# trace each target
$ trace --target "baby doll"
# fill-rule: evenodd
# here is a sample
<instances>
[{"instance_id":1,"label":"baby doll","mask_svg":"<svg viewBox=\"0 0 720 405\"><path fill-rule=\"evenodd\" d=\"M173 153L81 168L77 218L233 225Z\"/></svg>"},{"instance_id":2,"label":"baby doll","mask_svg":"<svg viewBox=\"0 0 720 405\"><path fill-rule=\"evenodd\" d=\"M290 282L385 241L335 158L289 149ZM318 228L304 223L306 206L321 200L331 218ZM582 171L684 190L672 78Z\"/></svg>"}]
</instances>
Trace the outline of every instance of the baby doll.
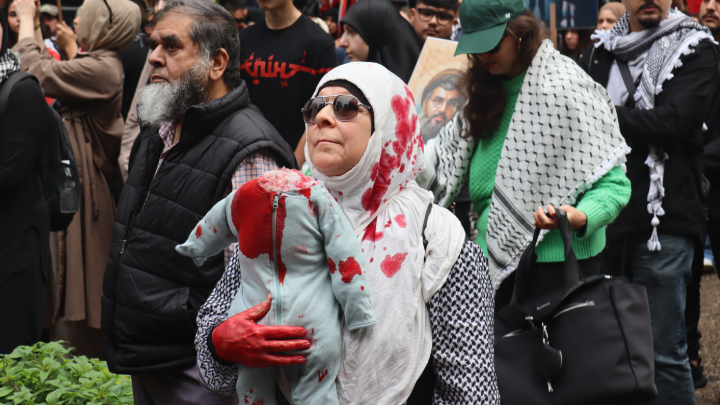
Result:
<instances>
[{"instance_id":1,"label":"baby doll","mask_svg":"<svg viewBox=\"0 0 720 405\"><path fill-rule=\"evenodd\" d=\"M342 347L340 305L343 310L345 323L350 332L376 324L366 277L363 273L364 257L357 239L349 222L335 200L321 183L295 170L279 169L248 182L216 204L198 224L185 243L176 247L178 252L193 259L198 266L208 257L216 254L237 240L239 265L242 273L242 283L231 305L228 318L264 301L270 292L272 296L272 308L258 324L300 326L308 330L312 348L300 353L306 357L306 364L279 367L253 368L239 365L237 391L242 403L263 400L266 405L275 404L276 386L281 367L280 388L294 405L338 404L335 381L339 369Z\"/></svg>"}]
</instances>

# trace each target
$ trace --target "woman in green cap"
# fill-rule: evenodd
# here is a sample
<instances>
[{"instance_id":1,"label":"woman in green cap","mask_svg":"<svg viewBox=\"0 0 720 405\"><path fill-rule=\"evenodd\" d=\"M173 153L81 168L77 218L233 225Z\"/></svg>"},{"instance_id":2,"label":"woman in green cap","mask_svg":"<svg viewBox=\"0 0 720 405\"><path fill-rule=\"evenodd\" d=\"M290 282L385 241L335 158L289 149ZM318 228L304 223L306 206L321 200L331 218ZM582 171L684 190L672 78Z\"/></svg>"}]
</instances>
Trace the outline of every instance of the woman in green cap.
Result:
<instances>
[{"instance_id":1,"label":"woman in green cap","mask_svg":"<svg viewBox=\"0 0 720 405\"><path fill-rule=\"evenodd\" d=\"M526 8L524 0L465 0L459 9L464 31L455 54L468 54L470 67L458 87L465 90L468 100L462 112L456 115L426 146L426 162L417 182L434 192L437 204L448 206L452 202L465 180L469 178L471 200L478 215L476 240L490 259L490 272L496 292L496 310L509 302L514 282L513 274L522 253L531 241L535 226L543 229L542 238L536 249L538 269L544 273L545 289L561 286L557 276L563 271L564 247L557 226L554 206L566 211L573 230L573 248L584 276L598 274L600 267L600 255L605 245L605 226L612 222L630 199L630 184L622 166L629 149L620 133L616 113L607 94L569 58L561 55L545 37L542 22Z\"/></svg>"}]
</instances>

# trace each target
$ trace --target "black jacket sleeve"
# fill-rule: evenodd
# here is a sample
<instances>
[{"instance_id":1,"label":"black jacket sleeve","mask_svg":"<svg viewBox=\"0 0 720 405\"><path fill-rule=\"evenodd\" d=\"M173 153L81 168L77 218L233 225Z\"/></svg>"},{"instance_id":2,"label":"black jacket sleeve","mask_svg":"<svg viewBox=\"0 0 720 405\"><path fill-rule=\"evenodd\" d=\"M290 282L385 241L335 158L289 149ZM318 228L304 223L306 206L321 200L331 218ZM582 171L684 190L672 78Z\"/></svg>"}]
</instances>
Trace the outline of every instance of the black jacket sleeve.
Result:
<instances>
[{"instance_id":1,"label":"black jacket sleeve","mask_svg":"<svg viewBox=\"0 0 720 405\"><path fill-rule=\"evenodd\" d=\"M17 84L10 95L4 121L0 127L0 195L9 189L25 183L29 177L34 174L40 154L41 154L52 128L54 118L44 98L44 94L36 82L29 80L25 80Z\"/></svg>"},{"instance_id":2,"label":"black jacket sleeve","mask_svg":"<svg viewBox=\"0 0 720 405\"><path fill-rule=\"evenodd\" d=\"M702 41L692 53L681 59L683 65L673 71L674 78L663 83L663 94L672 95L664 98L668 101L647 110L616 106L621 132L627 141L637 144L661 146L668 146L682 141L688 129L694 125L702 125L706 105L711 99L716 91L717 71L717 64L715 54L712 49L714 45L707 41Z\"/></svg>"}]
</instances>

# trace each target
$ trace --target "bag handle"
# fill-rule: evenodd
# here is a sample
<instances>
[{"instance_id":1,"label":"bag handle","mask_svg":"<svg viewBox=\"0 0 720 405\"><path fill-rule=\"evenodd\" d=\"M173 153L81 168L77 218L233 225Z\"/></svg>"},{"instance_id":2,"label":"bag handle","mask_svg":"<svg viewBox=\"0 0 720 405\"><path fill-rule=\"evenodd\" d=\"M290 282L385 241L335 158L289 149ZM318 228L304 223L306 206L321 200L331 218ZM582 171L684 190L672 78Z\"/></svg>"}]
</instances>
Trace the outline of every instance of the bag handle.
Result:
<instances>
[{"instance_id":1,"label":"bag handle","mask_svg":"<svg viewBox=\"0 0 720 405\"><path fill-rule=\"evenodd\" d=\"M538 291L534 279L538 277L546 276L537 271L537 255L535 250L541 229L536 228L531 242L522 255L515 273L515 284L510 304L516 308L529 301L528 297L541 296L551 292L552 291ZM563 285L570 286L575 284L582 279L580 268L572 247L572 240L573 232L566 214L563 210L556 208L555 211L560 234L564 245L564 255L565 259L564 264Z\"/></svg>"}]
</instances>

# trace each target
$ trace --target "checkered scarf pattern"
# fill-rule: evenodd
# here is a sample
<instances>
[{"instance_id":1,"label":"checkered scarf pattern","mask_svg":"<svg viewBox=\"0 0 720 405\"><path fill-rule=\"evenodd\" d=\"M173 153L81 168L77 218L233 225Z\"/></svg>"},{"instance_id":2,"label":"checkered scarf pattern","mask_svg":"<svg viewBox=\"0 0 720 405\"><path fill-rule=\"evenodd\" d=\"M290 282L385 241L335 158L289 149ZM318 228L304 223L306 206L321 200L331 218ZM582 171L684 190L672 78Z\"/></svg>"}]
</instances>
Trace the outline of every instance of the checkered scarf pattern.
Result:
<instances>
[{"instance_id":1,"label":"checkered scarf pattern","mask_svg":"<svg viewBox=\"0 0 720 405\"><path fill-rule=\"evenodd\" d=\"M20 58L17 52L9 50L0 58L0 83L6 80L11 74L20 69Z\"/></svg>"},{"instance_id":2,"label":"checkered scarf pattern","mask_svg":"<svg viewBox=\"0 0 720 405\"><path fill-rule=\"evenodd\" d=\"M633 97L637 108L648 109L654 108L655 96L662 92L662 83L675 77L671 71L682 66L681 56L691 54L701 40L714 40L708 29L676 10L669 10L668 18L662 21L658 27L637 32L630 33L629 14L623 15L611 31L597 30L592 38L597 40L596 47L603 46L621 60L632 60L644 52L649 52L642 70L641 80ZM662 148L650 145L650 153L645 162L649 169L651 178L647 201L648 212L653 215L651 222L654 229L647 245L650 251L660 251L661 247L657 234L657 227L660 222L658 217L663 215L662 202L665 192L663 184L665 160L669 157Z\"/></svg>"}]
</instances>

